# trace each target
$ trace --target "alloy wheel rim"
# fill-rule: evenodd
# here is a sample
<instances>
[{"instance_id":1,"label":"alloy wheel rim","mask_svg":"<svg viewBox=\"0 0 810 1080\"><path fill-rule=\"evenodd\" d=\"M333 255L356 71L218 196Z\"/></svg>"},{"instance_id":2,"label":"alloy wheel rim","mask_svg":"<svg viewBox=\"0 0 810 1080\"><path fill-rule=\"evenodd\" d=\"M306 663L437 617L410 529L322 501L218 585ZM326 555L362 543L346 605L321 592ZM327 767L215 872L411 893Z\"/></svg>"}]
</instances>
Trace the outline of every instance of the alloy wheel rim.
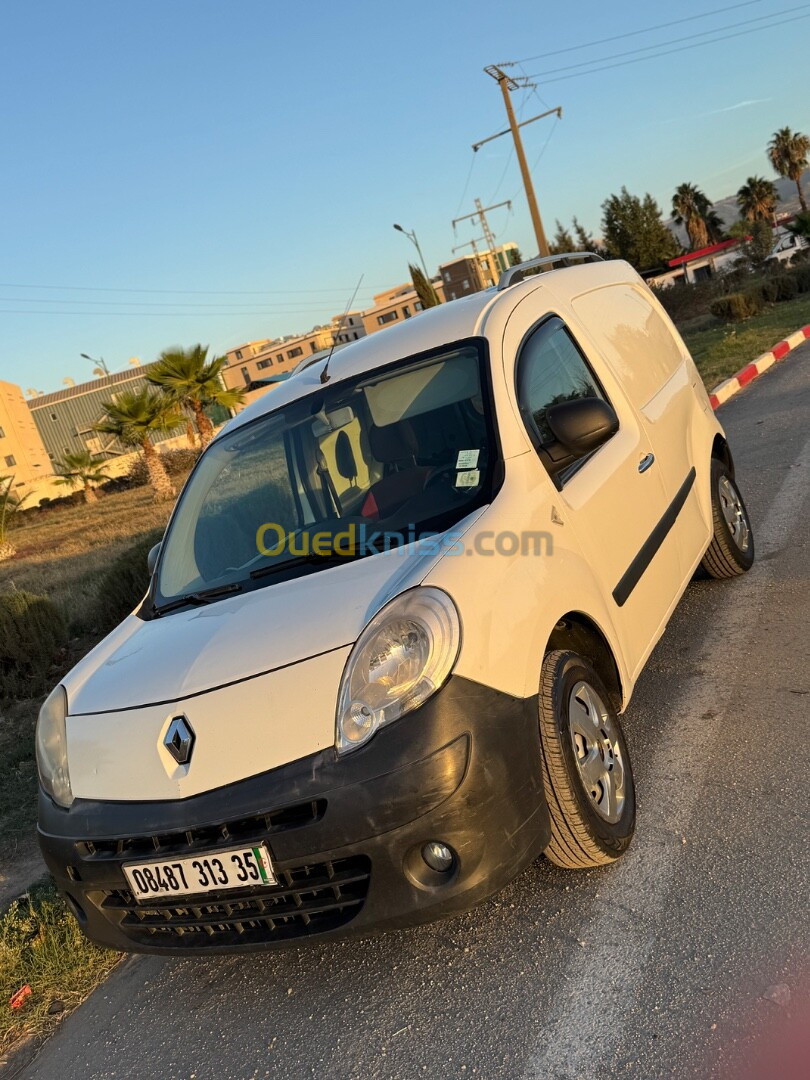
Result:
<instances>
[{"instance_id":1,"label":"alloy wheel rim","mask_svg":"<svg viewBox=\"0 0 810 1080\"><path fill-rule=\"evenodd\" d=\"M750 528L745 510L739 493L729 477L722 476L719 483L719 496L721 511L735 544L742 553L748 550L750 539Z\"/></svg>"},{"instance_id":2,"label":"alloy wheel rim","mask_svg":"<svg viewBox=\"0 0 810 1080\"><path fill-rule=\"evenodd\" d=\"M568 706L568 728L579 780L591 806L607 822L614 824L621 819L626 799L626 772L617 724L602 699L588 683L580 681L571 690Z\"/></svg>"}]
</instances>

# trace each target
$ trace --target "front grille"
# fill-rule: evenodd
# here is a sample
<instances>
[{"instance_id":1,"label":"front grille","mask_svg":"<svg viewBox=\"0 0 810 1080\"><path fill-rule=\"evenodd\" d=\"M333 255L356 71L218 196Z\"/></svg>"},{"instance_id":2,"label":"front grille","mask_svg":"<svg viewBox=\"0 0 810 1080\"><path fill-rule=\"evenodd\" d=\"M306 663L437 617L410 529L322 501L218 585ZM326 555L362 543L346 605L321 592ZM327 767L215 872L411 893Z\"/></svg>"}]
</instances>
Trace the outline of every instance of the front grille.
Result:
<instances>
[{"instance_id":1,"label":"front grille","mask_svg":"<svg viewBox=\"0 0 810 1080\"><path fill-rule=\"evenodd\" d=\"M214 894L187 904L151 902L147 905L137 903L128 890L118 890L105 895L100 905L106 917L119 926L122 932L136 944L180 948L225 947L255 943L270 943L332 930L349 922L361 910L368 891L370 876L370 861L365 855L279 871L279 885L264 890L218 896Z\"/></svg>"},{"instance_id":2,"label":"front grille","mask_svg":"<svg viewBox=\"0 0 810 1080\"><path fill-rule=\"evenodd\" d=\"M220 846L224 843L236 843L259 840L278 832L311 824L322 818L326 808L326 800L315 800L305 803L216 825L128 838L84 841L75 844L79 859L94 861L118 860L122 858L150 858L157 853L162 856L191 854Z\"/></svg>"}]
</instances>

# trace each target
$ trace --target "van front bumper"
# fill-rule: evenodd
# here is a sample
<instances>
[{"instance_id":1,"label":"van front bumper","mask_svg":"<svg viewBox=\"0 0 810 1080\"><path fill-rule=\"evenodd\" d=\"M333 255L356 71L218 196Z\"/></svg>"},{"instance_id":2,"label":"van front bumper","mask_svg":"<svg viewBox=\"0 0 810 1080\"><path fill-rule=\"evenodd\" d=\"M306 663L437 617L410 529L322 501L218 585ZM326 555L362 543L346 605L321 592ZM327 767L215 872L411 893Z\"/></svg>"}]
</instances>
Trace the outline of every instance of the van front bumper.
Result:
<instances>
[{"instance_id":1,"label":"van front bumper","mask_svg":"<svg viewBox=\"0 0 810 1080\"><path fill-rule=\"evenodd\" d=\"M413 713L379 731L366 746L340 759L332 748L222 788L179 801L131 803L78 800L65 811L40 792L39 839L46 862L88 938L102 945L127 951L172 954L231 952L287 945L339 935L364 935L464 912L503 887L542 852L550 839L550 824L542 786L536 697L517 699L459 677L452 677L439 693ZM264 842L271 853L279 885L136 903L129 892L122 865L155 859L192 856L246 843ZM439 841L454 849L455 865L443 874L429 868L420 852L427 841Z\"/></svg>"}]
</instances>

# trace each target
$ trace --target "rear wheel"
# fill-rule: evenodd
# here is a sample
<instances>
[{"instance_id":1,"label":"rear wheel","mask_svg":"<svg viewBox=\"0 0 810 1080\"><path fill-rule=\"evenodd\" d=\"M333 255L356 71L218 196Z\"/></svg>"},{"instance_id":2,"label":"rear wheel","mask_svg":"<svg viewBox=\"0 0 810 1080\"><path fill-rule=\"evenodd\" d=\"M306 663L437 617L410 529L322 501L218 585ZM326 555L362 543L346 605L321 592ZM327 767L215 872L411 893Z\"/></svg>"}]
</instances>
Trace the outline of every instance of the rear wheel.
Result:
<instances>
[{"instance_id":1,"label":"rear wheel","mask_svg":"<svg viewBox=\"0 0 810 1080\"><path fill-rule=\"evenodd\" d=\"M631 841L635 826L635 791L631 765L619 718L610 703L609 694L589 661L573 652L557 650L546 655L542 668L539 709L543 780L551 821L551 840L544 854L553 862L565 868L587 868L612 862L622 854Z\"/></svg>"},{"instance_id":2,"label":"rear wheel","mask_svg":"<svg viewBox=\"0 0 810 1080\"><path fill-rule=\"evenodd\" d=\"M737 576L749 570L753 563L755 555L753 534L745 504L734 479L727 465L717 458L713 458L711 464L713 535L711 542L702 560L702 568L714 579L725 579Z\"/></svg>"}]
</instances>

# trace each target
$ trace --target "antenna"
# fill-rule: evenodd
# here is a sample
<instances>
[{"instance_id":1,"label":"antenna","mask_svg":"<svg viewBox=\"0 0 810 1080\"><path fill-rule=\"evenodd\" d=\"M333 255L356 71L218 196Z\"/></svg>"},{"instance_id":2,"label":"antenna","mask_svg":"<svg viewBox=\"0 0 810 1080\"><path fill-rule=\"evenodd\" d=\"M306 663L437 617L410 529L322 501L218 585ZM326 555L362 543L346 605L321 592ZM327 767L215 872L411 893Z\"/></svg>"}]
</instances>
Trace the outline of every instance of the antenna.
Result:
<instances>
[{"instance_id":1,"label":"antenna","mask_svg":"<svg viewBox=\"0 0 810 1080\"><path fill-rule=\"evenodd\" d=\"M335 348L337 337L350 310L364 278L364 274L361 274L356 287L344 311L337 328L333 335L333 341L323 370L319 378L322 385L329 381L328 366Z\"/></svg>"}]
</instances>

